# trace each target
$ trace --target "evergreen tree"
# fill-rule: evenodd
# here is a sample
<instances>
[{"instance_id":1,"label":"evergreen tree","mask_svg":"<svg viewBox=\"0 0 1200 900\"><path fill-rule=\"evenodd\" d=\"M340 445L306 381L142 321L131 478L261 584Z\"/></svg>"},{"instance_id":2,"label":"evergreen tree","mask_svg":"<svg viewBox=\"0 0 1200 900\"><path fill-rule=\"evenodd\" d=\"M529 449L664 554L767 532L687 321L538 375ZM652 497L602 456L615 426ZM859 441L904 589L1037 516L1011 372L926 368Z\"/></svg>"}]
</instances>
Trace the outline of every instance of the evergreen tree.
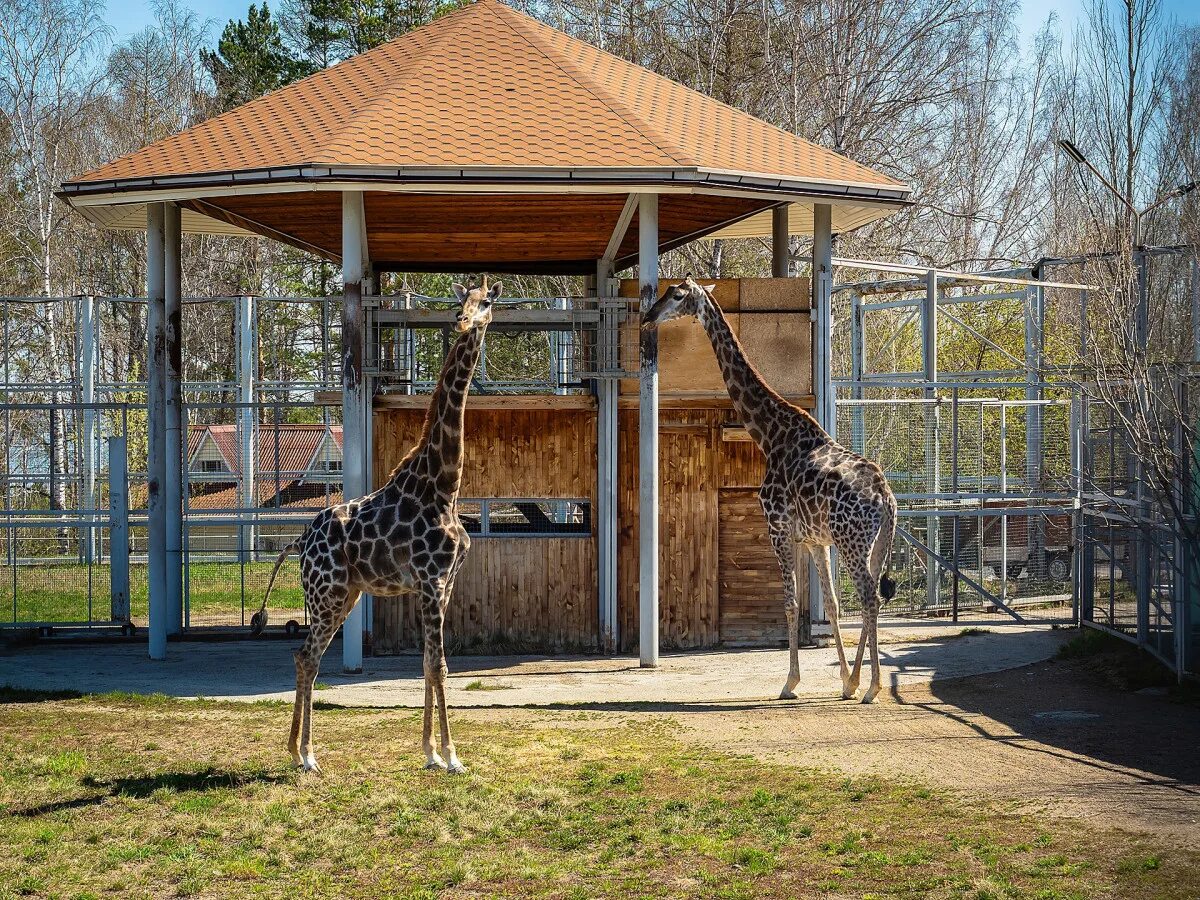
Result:
<instances>
[{"instance_id":1,"label":"evergreen tree","mask_svg":"<svg viewBox=\"0 0 1200 900\"><path fill-rule=\"evenodd\" d=\"M205 50L202 55L204 64L214 79L221 109L230 109L314 72L314 67L291 56L284 47L278 24L271 17L268 5L264 2L260 8L251 3L245 21L230 20L222 32L215 52Z\"/></svg>"}]
</instances>

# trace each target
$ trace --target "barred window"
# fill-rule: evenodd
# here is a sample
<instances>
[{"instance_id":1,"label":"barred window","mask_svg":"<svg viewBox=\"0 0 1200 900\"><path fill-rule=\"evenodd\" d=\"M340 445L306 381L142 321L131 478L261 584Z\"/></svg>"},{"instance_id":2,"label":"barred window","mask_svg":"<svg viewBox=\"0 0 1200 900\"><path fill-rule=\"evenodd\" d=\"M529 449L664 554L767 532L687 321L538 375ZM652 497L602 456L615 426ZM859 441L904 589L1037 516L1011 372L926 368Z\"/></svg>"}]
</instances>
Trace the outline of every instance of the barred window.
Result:
<instances>
[{"instance_id":1,"label":"barred window","mask_svg":"<svg viewBox=\"0 0 1200 900\"><path fill-rule=\"evenodd\" d=\"M591 515L590 500L574 498L472 498L459 501L459 516L470 535L481 537L587 537L591 535Z\"/></svg>"}]
</instances>

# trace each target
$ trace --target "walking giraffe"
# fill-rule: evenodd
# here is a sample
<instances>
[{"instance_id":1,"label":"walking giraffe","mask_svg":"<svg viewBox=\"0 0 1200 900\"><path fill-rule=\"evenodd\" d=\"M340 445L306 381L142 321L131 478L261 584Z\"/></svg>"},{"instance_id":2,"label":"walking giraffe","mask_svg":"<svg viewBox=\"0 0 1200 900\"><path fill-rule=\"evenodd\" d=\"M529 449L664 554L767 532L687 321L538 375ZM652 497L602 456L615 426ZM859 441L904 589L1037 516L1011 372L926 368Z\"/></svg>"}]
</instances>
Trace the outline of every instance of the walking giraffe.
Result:
<instances>
[{"instance_id":1,"label":"walking giraffe","mask_svg":"<svg viewBox=\"0 0 1200 900\"><path fill-rule=\"evenodd\" d=\"M896 501L879 465L839 445L807 412L787 402L767 385L748 359L711 292L714 286L702 287L688 275L682 283L668 287L642 320L645 329L686 315L697 318L709 336L734 408L747 431L766 456L766 472L759 494L773 548L782 571L789 644L789 673L780 699L792 699L799 680L796 580L796 546L807 549L817 566L839 658L844 699L853 699L858 689L865 644L870 642L872 678L862 702L872 703L881 689L877 628L879 601L894 596L895 584L887 574L896 522ZM837 598L832 579L830 547L836 546L860 596L863 613L863 626L853 671L848 667L839 627Z\"/></svg>"},{"instance_id":2,"label":"walking giraffe","mask_svg":"<svg viewBox=\"0 0 1200 900\"><path fill-rule=\"evenodd\" d=\"M471 543L457 513L457 500L462 477L465 403L494 303L502 291L499 281L489 289L485 278L482 289L452 285L460 305L455 326L461 335L447 355L430 402L421 437L380 490L322 511L278 557L261 608L251 621L256 634L266 625L266 602L282 562L292 552L299 553L302 585L310 619L310 631L296 654L296 694L289 746L294 762L306 770L319 771L312 743L312 694L322 655L363 591L380 596L419 595L423 625L425 697L422 741L428 767L459 774L466 771L458 757L451 737L445 695L446 667L442 623L456 577ZM441 754L433 747L432 717L435 700L440 720Z\"/></svg>"}]
</instances>

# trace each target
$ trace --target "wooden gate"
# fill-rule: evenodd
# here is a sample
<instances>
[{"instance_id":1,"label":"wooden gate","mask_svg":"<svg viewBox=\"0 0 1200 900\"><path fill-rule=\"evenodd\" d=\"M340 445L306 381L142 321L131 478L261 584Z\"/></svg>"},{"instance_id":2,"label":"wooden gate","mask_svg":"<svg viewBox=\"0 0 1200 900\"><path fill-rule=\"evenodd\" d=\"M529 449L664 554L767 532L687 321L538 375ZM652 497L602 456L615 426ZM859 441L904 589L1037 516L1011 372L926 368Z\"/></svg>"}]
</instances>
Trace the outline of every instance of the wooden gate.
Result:
<instances>
[{"instance_id":1,"label":"wooden gate","mask_svg":"<svg viewBox=\"0 0 1200 900\"><path fill-rule=\"evenodd\" d=\"M766 522L755 489L724 488L719 491L719 516L718 561L720 637L725 646L759 646L788 642L780 571L768 537ZM803 566L798 575L798 589L807 590L806 573Z\"/></svg>"}]
</instances>

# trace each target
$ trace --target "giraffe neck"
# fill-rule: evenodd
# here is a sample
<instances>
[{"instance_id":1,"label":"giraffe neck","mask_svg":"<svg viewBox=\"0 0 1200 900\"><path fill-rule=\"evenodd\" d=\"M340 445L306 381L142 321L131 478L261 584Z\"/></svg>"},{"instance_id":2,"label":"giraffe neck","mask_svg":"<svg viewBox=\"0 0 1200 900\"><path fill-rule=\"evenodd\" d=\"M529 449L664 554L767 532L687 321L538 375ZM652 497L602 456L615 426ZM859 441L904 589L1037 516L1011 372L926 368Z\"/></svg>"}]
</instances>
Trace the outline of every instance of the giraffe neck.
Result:
<instances>
[{"instance_id":1,"label":"giraffe neck","mask_svg":"<svg viewBox=\"0 0 1200 900\"><path fill-rule=\"evenodd\" d=\"M455 497L460 487L463 463L463 441L465 409L471 379L481 353L485 328L472 328L457 340L446 357L426 415L422 436L416 451L424 452L429 462L429 474L437 478L439 493Z\"/></svg>"},{"instance_id":2,"label":"giraffe neck","mask_svg":"<svg viewBox=\"0 0 1200 900\"><path fill-rule=\"evenodd\" d=\"M782 428L800 421L801 435L829 439L827 435L810 415L785 400L765 382L746 357L742 346L730 327L724 313L712 298L705 294L697 316L708 335L734 408L752 438L766 451Z\"/></svg>"}]
</instances>

